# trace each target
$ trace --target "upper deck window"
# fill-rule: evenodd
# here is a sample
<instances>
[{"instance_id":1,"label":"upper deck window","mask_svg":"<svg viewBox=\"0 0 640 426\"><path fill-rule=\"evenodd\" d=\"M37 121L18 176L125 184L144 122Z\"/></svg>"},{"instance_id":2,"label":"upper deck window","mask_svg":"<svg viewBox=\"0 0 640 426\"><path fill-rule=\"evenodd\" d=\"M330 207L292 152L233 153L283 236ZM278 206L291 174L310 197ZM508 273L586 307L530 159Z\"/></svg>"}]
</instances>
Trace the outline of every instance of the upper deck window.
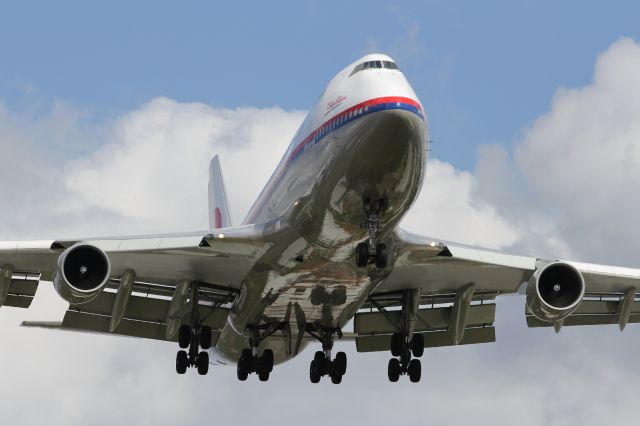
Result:
<instances>
[{"instance_id":1,"label":"upper deck window","mask_svg":"<svg viewBox=\"0 0 640 426\"><path fill-rule=\"evenodd\" d=\"M370 69L380 69L382 68L394 70L398 70L397 66L394 62L388 61L368 61L363 63L356 66L350 75L351 76L360 71Z\"/></svg>"}]
</instances>

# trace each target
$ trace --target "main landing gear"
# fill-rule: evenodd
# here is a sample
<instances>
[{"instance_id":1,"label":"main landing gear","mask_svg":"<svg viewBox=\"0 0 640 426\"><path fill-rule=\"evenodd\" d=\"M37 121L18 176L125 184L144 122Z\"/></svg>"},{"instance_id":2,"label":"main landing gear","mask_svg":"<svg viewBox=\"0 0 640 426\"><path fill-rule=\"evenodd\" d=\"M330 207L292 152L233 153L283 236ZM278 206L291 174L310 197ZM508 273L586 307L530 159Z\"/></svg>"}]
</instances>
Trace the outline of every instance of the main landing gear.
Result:
<instances>
[{"instance_id":1,"label":"main landing gear","mask_svg":"<svg viewBox=\"0 0 640 426\"><path fill-rule=\"evenodd\" d=\"M242 352L237 365L237 376L240 381L246 381L250 373L257 373L260 381L267 381L273 368L274 360L274 352L270 349L265 349L260 357L257 356L257 348L245 348Z\"/></svg>"},{"instance_id":2,"label":"main landing gear","mask_svg":"<svg viewBox=\"0 0 640 426\"><path fill-rule=\"evenodd\" d=\"M337 384L341 383L343 377L346 372L347 366L347 357L345 352L337 352L335 358L332 359L332 351L334 340L334 334L338 334L339 338L343 336L339 329L322 329L319 334L314 331L307 330L307 332L321 341L323 350L316 352L313 359L310 364L310 381L317 384L323 376L328 375L331 379L332 383Z\"/></svg>"},{"instance_id":3,"label":"main landing gear","mask_svg":"<svg viewBox=\"0 0 640 426\"><path fill-rule=\"evenodd\" d=\"M196 306L192 311L190 325L181 325L178 331L178 340L179 346L182 350L178 351L176 357L176 370L178 374L185 374L188 367L197 367L199 375L207 375L209 368L209 355L206 351L211 347L212 341L212 329L207 326L202 326L200 321L198 308L198 291L196 286L193 286L192 294L193 306ZM188 348L188 352L183 350ZM202 351L198 351L201 347Z\"/></svg>"},{"instance_id":4,"label":"main landing gear","mask_svg":"<svg viewBox=\"0 0 640 426\"><path fill-rule=\"evenodd\" d=\"M268 381L274 365L274 353L272 349L265 349L259 357L258 352L261 341L275 332L282 329L283 324L274 325L270 324L262 326L249 326L248 328L251 332L251 336L249 340L250 348L243 349L237 364L237 376L240 381L245 381L251 373L256 373L260 381Z\"/></svg>"},{"instance_id":5,"label":"main landing gear","mask_svg":"<svg viewBox=\"0 0 640 426\"><path fill-rule=\"evenodd\" d=\"M211 347L211 340L212 332L211 328L207 326L197 327L186 325L182 325L179 330L179 344L180 348L184 349L188 348L188 352L184 350L178 351L176 358L176 370L178 374L185 374L187 367L197 367L199 375L207 375L209 367L209 354L205 351ZM199 352L199 347L203 350Z\"/></svg>"},{"instance_id":6,"label":"main landing gear","mask_svg":"<svg viewBox=\"0 0 640 426\"><path fill-rule=\"evenodd\" d=\"M363 199L364 210L367 218L361 225L361 227L368 230L369 236L368 240L357 245L355 254L357 267L365 267L372 262L378 268L385 268L387 264L388 254L386 244L377 242L377 235L380 229L380 216L386 207L387 202L385 199L373 200L367 198Z\"/></svg>"},{"instance_id":7,"label":"main landing gear","mask_svg":"<svg viewBox=\"0 0 640 426\"><path fill-rule=\"evenodd\" d=\"M422 357L424 350L424 337L420 334L415 334L409 343L407 333L394 333L391 338L391 350L393 358L390 359L388 365L388 377L391 382L398 382L400 375L408 375L411 382L416 383L420 381L421 377L421 363L419 359L411 359L412 355L417 358Z\"/></svg>"},{"instance_id":8,"label":"main landing gear","mask_svg":"<svg viewBox=\"0 0 640 426\"><path fill-rule=\"evenodd\" d=\"M421 297L421 293L420 289L411 289L403 291L402 302L402 308L399 319L395 316L390 315L386 308L380 304L374 299L370 298L369 301L382 315L396 331L391 335L390 344L390 348L392 356L388 363L388 377L391 382L398 382L400 375L408 375L411 382L419 382L421 378L421 363L419 359L414 359L422 356L425 348L424 335L418 332L416 324L420 320L419 312Z\"/></svg>"}]
</instances>

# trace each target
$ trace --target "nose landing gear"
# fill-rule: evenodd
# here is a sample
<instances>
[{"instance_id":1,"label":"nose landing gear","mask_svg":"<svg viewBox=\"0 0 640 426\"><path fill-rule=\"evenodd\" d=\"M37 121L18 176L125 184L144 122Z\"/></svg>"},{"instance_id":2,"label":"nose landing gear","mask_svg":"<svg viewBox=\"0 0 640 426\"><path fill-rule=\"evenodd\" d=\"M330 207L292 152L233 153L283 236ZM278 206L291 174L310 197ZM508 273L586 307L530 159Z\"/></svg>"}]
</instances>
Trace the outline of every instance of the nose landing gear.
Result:
<instances>
[{"instance_id":1,"label":"nose landing gear","mask_svg":"<svg viewBox=\"0 0 640 426\"><path fill-rule=\"evenodd\" d=\"M378 268L385 268L387 264L388 254L386 244L377 242L377 238L380 228L380 216L386 207L387 202L385 199L373 200L366 198L362 200L366 216L366 220L361 224L361 228L368 230L369 236L368 240L357 245L356 250L356 263L358 267L365 267L372 262Z\"/></svg>"}]
</instances>

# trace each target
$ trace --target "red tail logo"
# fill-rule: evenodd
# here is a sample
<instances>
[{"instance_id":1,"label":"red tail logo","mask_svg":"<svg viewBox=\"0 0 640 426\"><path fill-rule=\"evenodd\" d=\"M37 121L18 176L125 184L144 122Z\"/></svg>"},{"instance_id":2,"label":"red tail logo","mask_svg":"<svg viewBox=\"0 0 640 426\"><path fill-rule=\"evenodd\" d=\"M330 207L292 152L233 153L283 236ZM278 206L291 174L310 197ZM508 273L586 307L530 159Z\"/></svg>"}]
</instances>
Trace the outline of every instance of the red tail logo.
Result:
<instances>
[{"instance_id":1,"label":"red tail logo","mask_svg":"<svg viewBox=\"0 0 640 426\"><path fill-rule=\"evenodd\" d=\"M219 229L222 228L222 217L220 209L217 206L214 211L215 223L215 229Z\"/></svg>"}]
</instances>

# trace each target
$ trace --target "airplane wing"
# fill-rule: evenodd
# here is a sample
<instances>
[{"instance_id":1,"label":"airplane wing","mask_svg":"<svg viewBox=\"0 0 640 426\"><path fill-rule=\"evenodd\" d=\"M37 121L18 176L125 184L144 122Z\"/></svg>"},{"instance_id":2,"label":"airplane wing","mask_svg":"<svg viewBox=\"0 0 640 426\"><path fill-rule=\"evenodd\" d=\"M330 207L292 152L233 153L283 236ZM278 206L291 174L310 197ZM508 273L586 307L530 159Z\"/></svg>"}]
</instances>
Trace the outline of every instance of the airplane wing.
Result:
<instances>
[{"instance_id":1,"label":"airplane wing","mask_svg":"<svg viewBox=\"0 0 640 426\"><path fill-rule=\"evenodd\" d=\"M640 323L640 296L637 289L640 285L640 269L635 269L512 255L485 249L440 241L398 230L395 243L395 267L388 277L376 288L355 318L354 329L357 348L361 352L390 350L391 335L410 326L417 333L423 334L425 347L488 342L495 341L495 330L493 326L495 315L495 298L500 295L527 292L526 319L529 327L554 327L558 332L561 326L618 324L621 330L629 323ZM545 267L559 263L576 269L583 280L583 294L576 306L568 306L562 319L552 312L540 313L530 301L535 299L535 292L528 292ZM406 307L410 298L415 298L415 315L408 321L397 307ZM529 306L534 306L535 314Z\"/></svg>"},{"instance_id":2,"label":"airplane wing","mask_svg":"<svg viewBox=\"0 0 640 426\"><path fill-rule=\"evenodd\" d=\"M107 254L111 266L108 282L98 297L86 303L70 305L62 322L55 323L26 322L26 326L53 328L100 333L107 333L164 340L175 340L178 327L193 309L192 299L197 299L200 316L204 325L210 326L215 331L225 325L228 312L227 305L234 300L245 276L270 245L263 238L263 229L251 225L242 227L221 229L197 233L127 237L8 242L0 242L0 305L26 308L30 305L40 281L51 281L58 266L58 259L65 250L81 242L95 246ZM188 291L197 287L198 297L194 298ZM181 287L180 282L190 283ZM125 280L127 287L123 289Z\"/></svg>"}]
</instances>

